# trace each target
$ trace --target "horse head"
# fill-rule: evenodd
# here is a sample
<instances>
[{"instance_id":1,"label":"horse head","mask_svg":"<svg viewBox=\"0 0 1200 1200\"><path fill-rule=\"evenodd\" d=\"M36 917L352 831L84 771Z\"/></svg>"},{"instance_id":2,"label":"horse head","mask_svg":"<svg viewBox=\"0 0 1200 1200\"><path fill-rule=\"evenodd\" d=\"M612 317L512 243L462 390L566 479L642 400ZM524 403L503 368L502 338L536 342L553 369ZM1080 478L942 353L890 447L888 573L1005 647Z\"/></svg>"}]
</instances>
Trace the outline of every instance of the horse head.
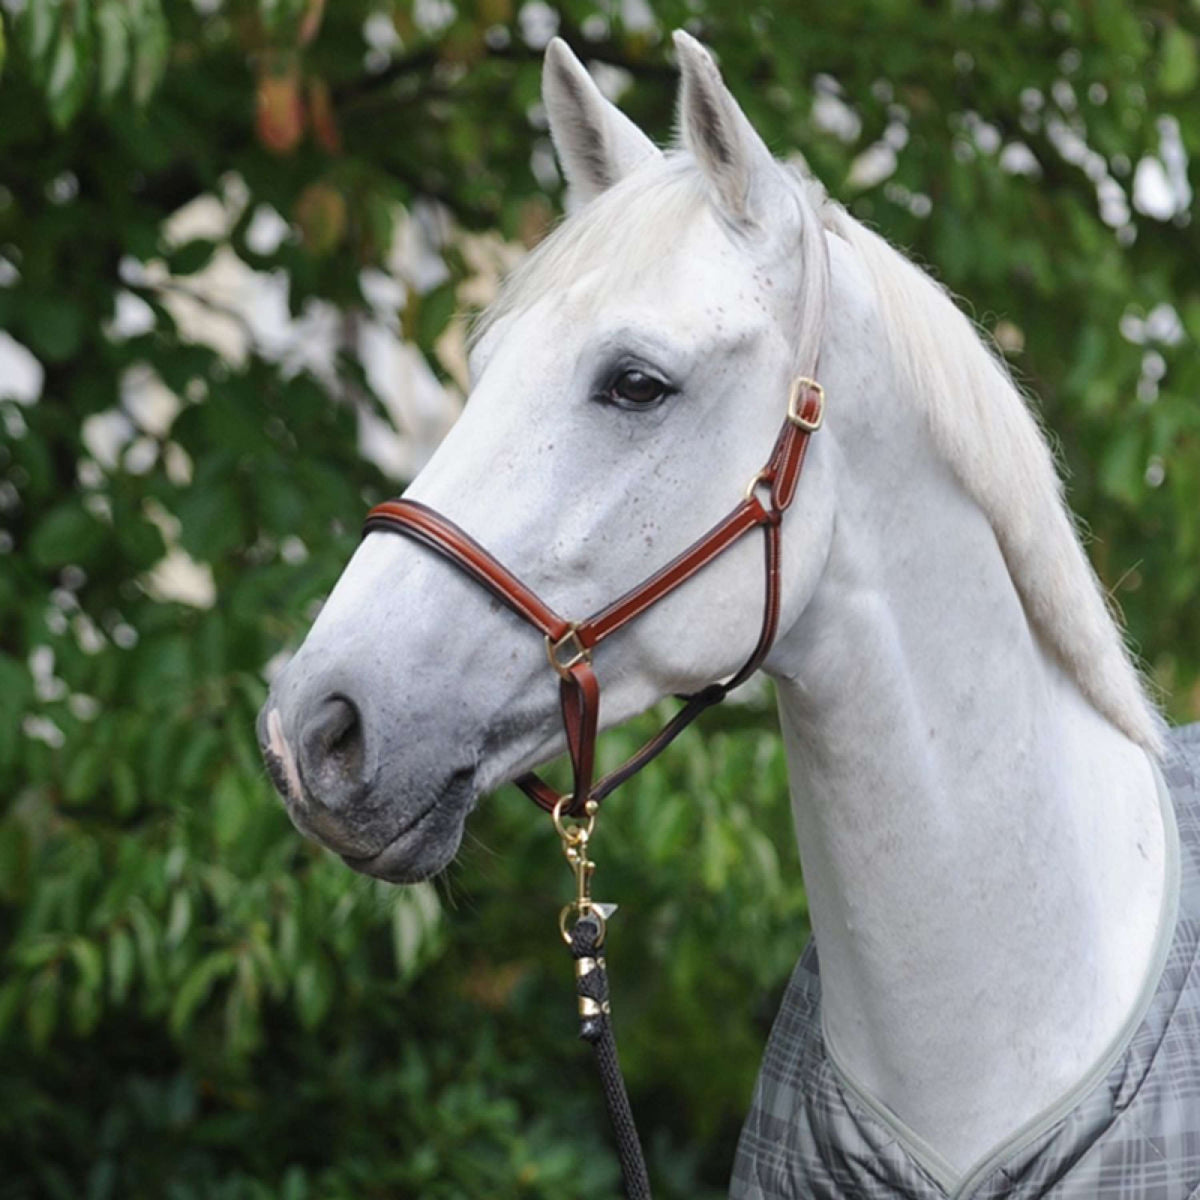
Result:
<instances>
[{"instance_id":1,"label":"horse head","mask_svg":"<svg viewBox=\"0 0 1200 1200\"><path fill-rule=\"evenodd\" d=\"M815 362L823 330L829 270L825 240L805 178L774 159L721 80L708 51L679 33L681 147L662 154L601 92L562 41L550 43L542 86L553 139L579 209L523 263L477 330L470 361L473 384L464 414L405 494L452 518L561 613L583 615L626 590L712 525L742 494L771 449L796 371ZM259 723L264 752L295 824L360 870L397 882L425 878L452 859L477 798L563 750L555 682L535 636L445 562L402 539L369 534L357 550L300 649L275 681ZM735 671L755 644L763 601L758 548L740 544L597 651L596 669L604 684L603 725L617 724L671 694L692 692ZM787 534L782 600L784 627L802 610L826 551L832 515L828 448L814 447L798 503L805 515Z\"/></svg>"}]
</instances>

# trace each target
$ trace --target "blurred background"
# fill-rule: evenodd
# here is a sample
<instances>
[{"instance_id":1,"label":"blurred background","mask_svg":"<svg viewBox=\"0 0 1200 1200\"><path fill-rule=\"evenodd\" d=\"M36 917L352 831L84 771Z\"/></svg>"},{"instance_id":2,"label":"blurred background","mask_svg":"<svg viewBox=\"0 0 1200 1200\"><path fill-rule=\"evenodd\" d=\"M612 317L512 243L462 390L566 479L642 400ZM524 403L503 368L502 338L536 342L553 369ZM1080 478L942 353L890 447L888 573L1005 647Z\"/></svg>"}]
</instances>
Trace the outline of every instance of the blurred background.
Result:
<instances>
[{"instance_id":1,"label":"blurred background","mask_svg":"<svg viewBox=\"0 0 1200 1200\"><path fill-rule=\"evenodd\" d=\"M1091 554L1173 719L1200 718L1200 240L1192 218L1200 128L1200 5L1194 0L840 0L835 4L692 0L0 0L0 1163L0 1199L73 1198L611 1197L618 1189L604 1113L575 1021L570 966L553 923L571 884L549 824L513 791L493 798L473 818L461 860L437 882L401 890L363 879L295 835L262 770L252 729L268 678L295 646L355 545L365 507L401 489L453 420L463 400L465 322L561 213L562 193L539 99L540 50L555 32L569 40L602 85L658 141L670 139L675 87L668 32L683 25L715 48L732 89L778 154L802 152L836 198L932 268L997 342L1054 432ZM618 1031L660 1198L722 1196L769 1021L808 930L769 688L714 713L610 803L600 834L597 894L622 901L611 944ZM643 730L609 738L613 758Z\"/></svg>"}]
</instances>

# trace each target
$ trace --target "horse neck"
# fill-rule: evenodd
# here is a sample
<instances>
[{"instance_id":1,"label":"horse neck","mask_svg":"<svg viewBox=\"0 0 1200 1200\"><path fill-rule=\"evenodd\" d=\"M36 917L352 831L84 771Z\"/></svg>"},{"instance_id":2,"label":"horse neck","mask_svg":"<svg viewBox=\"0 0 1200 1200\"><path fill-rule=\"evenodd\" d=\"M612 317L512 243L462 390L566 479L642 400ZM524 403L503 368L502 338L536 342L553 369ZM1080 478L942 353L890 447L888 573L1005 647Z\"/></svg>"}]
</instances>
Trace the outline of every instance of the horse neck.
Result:
<instances>
[{"instance_id":1,"label":"horse neck","mask_svg":"<svg viewBox=\"0 0 1200 1200\"><path fill-rule=\"evenodd\" d=\"M839 459L835 526L827 564L810 605L773 654L801 856L820 956L824 1017L831 1051L844 1069L959 1171L1078 1081L1129 1017L1148 968L1162 902L1165 851L1153 771L1144 753L1087 704L1032 630L988 523L929 444L914 405L893 389L889 370L873 371L833 348L826 373L831 396L856 394L858 429L834 426L827 454Z\"/></svg>"}]
</instances>

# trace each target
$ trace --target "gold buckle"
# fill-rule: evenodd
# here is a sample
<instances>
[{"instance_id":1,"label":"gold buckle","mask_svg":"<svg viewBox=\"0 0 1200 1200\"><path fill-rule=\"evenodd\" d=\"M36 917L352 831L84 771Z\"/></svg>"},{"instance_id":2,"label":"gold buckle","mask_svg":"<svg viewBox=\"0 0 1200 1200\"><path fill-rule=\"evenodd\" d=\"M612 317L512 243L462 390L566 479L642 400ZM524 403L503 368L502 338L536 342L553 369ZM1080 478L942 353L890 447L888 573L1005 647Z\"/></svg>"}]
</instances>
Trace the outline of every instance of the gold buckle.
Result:
<instances>
[{"instance_id":1,"label":"gold buckle","mask_svg":"<svg viewBox=\"0 0 1200 1200\"><path fill-rule=\"evenodd\" d=\"M591 651L582 644L576 624L571 624L566 633L555 642L547 634L545 638L546 652L549 663L561 677L568 678L572 668L582 662L591 662ZM560 655L564 648L571 656L564 660Z\"/></svg>"},{"instance_id":2,"label":"gold buckle","mask_svg":"<svg viewBox=\"0 0 1200 1200\"><path fill-rule=\"evenodd\" d=\"M790 388L787 415L788 420L802 430L812 433L819 429L823 421L825 402L825 395L823 387L813 379L806 377L796 377ZM815 418L806 418L801 411L802 404L810 392L815 392L818 406Z\"/></svg>"}]
</instances>

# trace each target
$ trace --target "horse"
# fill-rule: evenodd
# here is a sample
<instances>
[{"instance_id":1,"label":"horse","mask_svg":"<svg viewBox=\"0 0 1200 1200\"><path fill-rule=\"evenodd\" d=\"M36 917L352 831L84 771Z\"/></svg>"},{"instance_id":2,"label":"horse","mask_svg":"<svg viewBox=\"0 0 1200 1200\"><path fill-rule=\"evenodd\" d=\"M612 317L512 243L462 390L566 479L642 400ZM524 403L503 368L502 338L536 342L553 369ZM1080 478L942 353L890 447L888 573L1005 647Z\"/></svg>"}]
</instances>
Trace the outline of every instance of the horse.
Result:
<instances>
[{"instance_id":1,"label":"horse","mask_svg":"<svg viewBox=\"0 0 1200 1200\"><path fill-rule=\"evenodd\" d=\"M1078 538L1047 441L1003 364L939 285L831 199L807 170L776 161L698 42L677 32L680 144L663 152L604 96L561 40L547 46L542 87L553 143L578 208L520 264L474 332L469 404L405 497L451 520L561 613L590 613L709 529L731 504L764 485L761 467L799 379L828 397L789 511L778 521L776 618L761 663L774 681L815 946L799 964L776 1024L734 1167L734 1196L1195 1196L1200 1177L1200 1053L1166 1071L1153 1049L1200 1028L1196 950L1200 937L1200 739L1168 730L1149 697ZM264 756L296 826L360 872L400 884L429 878L453 859L477 799L564 751L558 708L557 675L514 613L427 546L376 527L360 544L297 653L274 681L258 722ZM762 637L763 573L753 540L743 537L585 656L605 686L601 726L615 726L671 695L694 695L735 673ZM1168 1095L1186 1102L1191 1122L1152 1126Z\"/></svg>"}]
</instances>

